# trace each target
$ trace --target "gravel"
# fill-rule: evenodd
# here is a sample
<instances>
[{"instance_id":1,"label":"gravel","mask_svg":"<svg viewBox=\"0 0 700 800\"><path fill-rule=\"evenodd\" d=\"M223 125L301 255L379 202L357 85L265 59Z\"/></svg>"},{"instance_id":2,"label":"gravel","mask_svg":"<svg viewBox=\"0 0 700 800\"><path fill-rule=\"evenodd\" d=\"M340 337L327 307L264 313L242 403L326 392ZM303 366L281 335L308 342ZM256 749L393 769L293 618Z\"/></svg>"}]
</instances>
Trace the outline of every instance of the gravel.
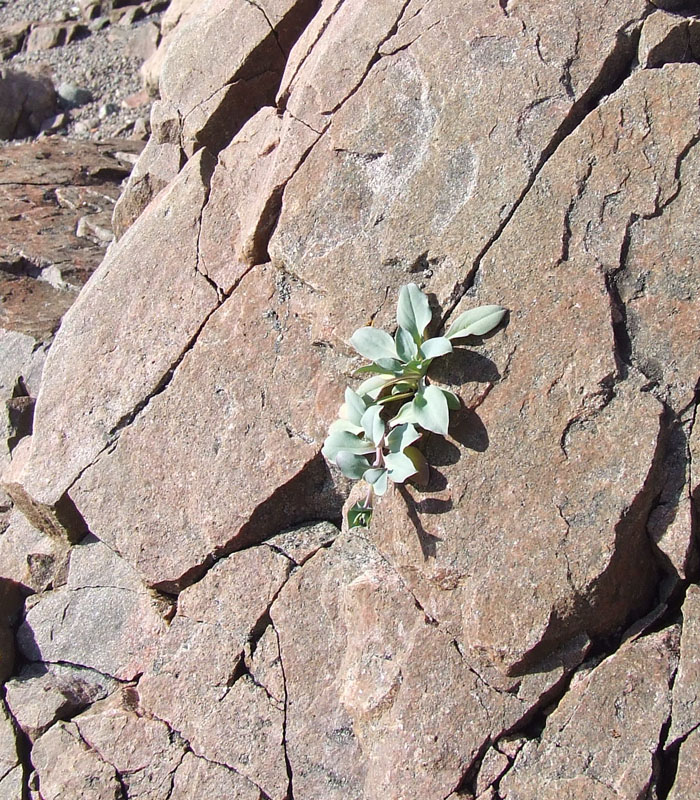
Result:
<instances>
[{"instance_id":1,"label":"gravel","mask_svg":"<svg viewBox=\"0 0 700 800\"><path fill-rule=\"evenodd\" d=\"M98 140L117 136L130 136L138 119L143 121L136 127L142 129L150 114L150 100L135 108L126 106L124 100L142 91L142 82L139 70L144 58L139 52L139 39L145 26L159 26L161 12L152 14L130 25L106 24L107 20L91 21L89 34L83 38L61 47L29 53L22 52L1 65L14 71L40 69L49 75L57 89L62 84L69 84L90 93L92 101L66 111L67 125L58 132L74 138L90 138ZM74 0L0 0L0 29L13 22L26 21L62 21L67 18L84 22ZM106 25L98 30L100 24Z\"/></svg>"}]
</instances>

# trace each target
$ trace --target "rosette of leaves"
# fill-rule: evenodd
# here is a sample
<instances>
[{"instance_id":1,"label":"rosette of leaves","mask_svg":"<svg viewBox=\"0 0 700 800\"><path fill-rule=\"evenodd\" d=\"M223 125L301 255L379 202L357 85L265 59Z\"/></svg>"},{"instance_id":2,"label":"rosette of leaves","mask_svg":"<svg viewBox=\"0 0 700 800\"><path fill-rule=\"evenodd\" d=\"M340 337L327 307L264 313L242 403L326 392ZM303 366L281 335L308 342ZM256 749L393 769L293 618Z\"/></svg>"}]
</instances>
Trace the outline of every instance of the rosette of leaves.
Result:
<instances>
[{"instance_id":1,"label":"rosette of leaves","mask_svg":"<svg viewBox=\"0 0 700 800\"><path fill-rule=\"evenodd\" d=\"M371 327L359 328L349 340L357 352L372 363L357 370L356 375L370 375L355 391L348 387L337 419L330 427L322 452L327 460L337 465L346 477L367 481L368 489L366 500L353 506L348 515L349 527L367 526L371 517L373 496L386 493L389 482L402 483L411 478L420 482L427 481L428 465L417 445L424 430L446 436L449 423L449 411L459 409L459 400L454 393L430 383L427 374L434 359L452 353L454 340L471 336L482 336L495 329L507 311L499 305L486 305L465 312L458 317L443 336L426 338L426 331L432 319L428 299L414 283L401 287L397 310L397 328L393 337L385 331Z\"/></svg>"}]
</instances>

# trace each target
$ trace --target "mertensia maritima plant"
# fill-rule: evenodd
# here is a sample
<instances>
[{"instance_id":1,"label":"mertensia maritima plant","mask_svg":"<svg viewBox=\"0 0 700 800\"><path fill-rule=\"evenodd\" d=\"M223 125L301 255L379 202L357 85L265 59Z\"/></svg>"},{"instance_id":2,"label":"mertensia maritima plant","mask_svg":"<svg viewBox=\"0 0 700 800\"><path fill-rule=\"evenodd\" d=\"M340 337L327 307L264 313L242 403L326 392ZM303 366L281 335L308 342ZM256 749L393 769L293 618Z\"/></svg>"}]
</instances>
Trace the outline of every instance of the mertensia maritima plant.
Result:
<instances>
[{"instance_id":1,"label":"mertensia maritima plant","mask_svg":"<svg viewBox=\"0 0 700 800\"><path fill-rule=\"evenodd\" d=\"M452 352L454 340L470 336L481 336L493 330L503 318L507 310L498 305L487 305L466 311L457 318L443 336L425 339L426 331L432 317L427 298L415 284L408 284L400 289L397 310L397 330L393 337L385 331L371 327L359 328L349 340L357 352L372 363L358 369L355 374L369 376L354 390L348 386L337 420L331 424L322 452L325 458L337 466L346 477L367 482L368 487L365 500L354 505L348 513L349 528L366 527L371 519L374 497L384 495L390 482L401 484L410 479L420 483L427 482L429 467L423 454L417 446L425 431L447 435L450 411L460 408L459 398L450 391L430 383L427 373L433 361Z\"/></svg>"}]
</instances>

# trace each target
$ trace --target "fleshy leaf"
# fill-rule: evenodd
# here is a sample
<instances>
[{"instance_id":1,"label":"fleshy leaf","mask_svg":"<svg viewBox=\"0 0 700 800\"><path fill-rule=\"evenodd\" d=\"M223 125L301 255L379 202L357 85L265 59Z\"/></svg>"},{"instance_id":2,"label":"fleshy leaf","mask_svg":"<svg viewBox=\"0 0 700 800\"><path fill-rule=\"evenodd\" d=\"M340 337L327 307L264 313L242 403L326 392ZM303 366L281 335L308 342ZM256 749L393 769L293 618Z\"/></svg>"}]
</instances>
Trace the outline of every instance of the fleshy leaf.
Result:
<instances>
[{"instance_id":1,"label":"fleshy leaf","mask_svg":"<svg viewBox=\"0 0 700 800\"><path fill-rule=\"evenodd\" d=\"M373 489L374 493L380 496L386 493L388 485L388 474L386 468L371 468L364 473L364 480L371 484Z\"/></svg>"},{"instance_id":2,"label":"fleshy leaf","mask_svg":"<svg viewBox=\"0 0 700 800\"><path fill-rule=\"evenodd\" d=\"M445 337L436 337L428 340L420 346L420 351L425 359L432 359L452 352L453 348L451 342Z\"/></svg>"},{"instance_id":3,"label":"fleshy leaf","mask_svg":"<svg viewBox=\"0 0 700 800\"><path fill-rule=\"evenodd\" d=\"M377 361L383 359L397 359L397 354L395 344L391 336L385 331L371 327L364 327L355 331L349 341L359 354L371 361Z\"/></svg>"},{"instance_id":4,"label":"fleshy leaf","mask_svg":"<svg viewBox=\"0 0 700 800\"><path fill-rule=\"evenodd\" d=\"M341 418L342 419L335 420L329 427L329 434L336 433L336 432L345 431L355 435L363 435L364 431L360 425L356 425L352 422L350 420Z\"/></svg>"},{"instance_id":5,"label":"fleshy leaf","mask_svg":"<svg viewBox=\"0 0 700 800\"><path fill-rule=\"evenodd\" d=\"M366 507L358 502L349 509L347 515L348 525L348 529L351 530L354 528L364 528L368 527L371 519L373 509L370 507Z\"/></svg>"},{"instance_id":6,"label":"fleshy leaf","mask_svg":"<svg viewBox=\"0 0 700 800\"><path fill-rule=\"evenodd\" d=\"M410 332L401 327L398 327L395 336L396 351L399 357L402 361L408 363L418 355L418 347Z\"/></svg>"},{"instance_id":7,"label":"fleshy leaf","mask_svg":"<svg viewBox=\"0 0 700 800\"><path fill-rule=\"evenodd\" d=\"M421 343L425 329L432 319L432 315L426 295L422 293L416 284L411 283L400 288L397 310L397 321L400 327L409 332L417 344Z\"/></svg>"},{"instance_id":8,"label":"fleshy leaf","mask_svg":"<svg viewBox=\"0 0 700 800\"><path fill-rule=\"evenodd\" d=\"M421 487L427 486L429 479L429 465L424 455L417 447L409 446L404 450L404 454L411 460L416 469L416 473L413 477L413 483Z\"/></svg>"},{"instance_id":9,"label":"fleshy leaf","mask_svg":"<svg viewBox=\"0 0 700 800\"><path fill-rule=\"evenodd\" d=\"M415 397L414 400L403 405L394 418L390 420L389 425L391 428L404 423L412 423L419 424L419 420L415 408Z\"/></svg>"},{"instance_id":10,"label":"fleshy leaf","mask_svg":"<svg viewBox=\"0 0 700 800\"><path fill-rule=\"evenodd\" d=\"M389 477L394 483L402 483L408 478L415 474L417 470L412 460L402 452L387 454L384 459L386 467L388 471Z\"/></svg>"},{"instance_id":11,"label":"fleshy leaf","mask_svg":"<svg viewBox=\"0 0 700 800\"><path fill-rule=\"evenodd\" d=\"M393 380L393 376L384 374L381 375L374 375L363 382L357 389L357 394L363 397L368 397L375 401L389 380Z\"/></svg>"},{"instance_id":12,"label":"fleshy leaf","mask_svg":"<svg viewBox=\"0 0 700 800\"><path fill-rule=\"evenodd\" d=\"M330 434L327 438L322 449L322 453L328 461L335 462L335 458L339 452L344 451L361 455L373 453L376 447L369 441L345 431L337 431Z\"/></svg>"},{"instance_id":13,"label":"fleshy leaf","mask_svg":"<svg viewBox=\"0 0 700 800\"><path fill-rule=\"evenodd\" d=\"M413 401L415 418L415 422L425 429L443 435L447 435L449 420L449 411L446 398L439 388L431 384L418 391Z\"/></svg>"},{"instance_id":14,"label":"fleshy leaf","mask_svg":"<svg viewBox=\"0 0 700 800\"><path fill-rule=\"evenodd\" d=\"M345 391L345 406L347 410L345 418L357 425L361 424L361 418L366 409L366 404L360 396L349 387L347 387Z\"/></svg>"},{"instance_id":15,"label":"fleshy leaf","mask_svg":"<svg viewBox=\"0 0 700 800\"><path fill-rule=\"evenodd\" d=\"M352 479L358 480L362 478L369 466L369 463L366 457L345 451L339 451L336 457L335 462L345 476Z\"/></svg>"},{"instance_id":16,"label":"fleshy leaf","mask_svg":"<svg viewBox=\"0 0 700 800\"><path fill-rule=\"evenodd\" d=\"M362 417L361 423L367 437L371 441L378 446L384 436L385 428L385 422L380 418L381 407L377 405L371 405L365 412Z\"/></svg>"},{"instance_id":17,"label":"fleshy leaf","mask_svg":"<svg viewBox=\"0 0 700 800\"><path fill-rule=\"evenodd\" d=\"M461 406L458 396L449 390L442 388L440 389L445 396L449 410L459 410Z\"/></svg>"},{"instance_id":18,"label":"fleshy leaf","mask_svg":"<svg viewBox=\"0 0 700 800\"><path fill-rule=\"evenodd\" d=\"M391 453L403 452L407 447L419 439L421 435L412 424L400 424L391 431L386 438L386 443Z\"/></svg>"},{"instance_id":19,"label":"fleshy leaf","mask_svg":"<svg viewBox=\"0 0 700 800\"><path fill-rule=\"evenodd\" d=\"M501 321L506 313L506 309L498 305L485 305L462 313L452 324L446 334L446 338L451 339L473 335L480 336L484 335L496 327Z\"/></svg>"},{"instance_id":20,"label":"fleshy leaf","mask_svg":"<svg viewBox=\"0 0 700 800\"><path fill-rule=\"evenodd\" d=\"M394 375L394 370L384 367L383 367L378 364L373 363L371 364L360 367L354 371L353 375L358 376L363 374L372 373L387 375Z\"/></svg>"},{"instance_id":21,"label":"fleshy leaf","mask_svg":"<svg viewBox=\"0 0 700 800\"><path fill-rule=\"evenodd\" d=\"M379 358L375 364L387 372L395 376L400 374L404 367L403 363L395 357L391 358Z\"/></svg>"}]
</instances>

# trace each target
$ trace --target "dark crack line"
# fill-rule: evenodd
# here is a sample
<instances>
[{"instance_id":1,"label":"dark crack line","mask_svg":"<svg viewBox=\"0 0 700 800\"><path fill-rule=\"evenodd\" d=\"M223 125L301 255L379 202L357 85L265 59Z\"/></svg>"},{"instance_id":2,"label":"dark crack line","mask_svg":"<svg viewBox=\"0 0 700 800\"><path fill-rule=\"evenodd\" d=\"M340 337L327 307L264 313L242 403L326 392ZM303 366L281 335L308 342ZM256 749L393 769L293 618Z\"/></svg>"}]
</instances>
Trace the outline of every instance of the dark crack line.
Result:
<instances>
[{"instance_id":1,"label":"dark crack line","mask_svg":"<svg viewBox=\"0 0 700 800\"><path fill-rule=\"evenodd\" d=\"M646 10L642 18L630 32L626 26L617 31L615 46L596 76L590 83L586 91L572 105L567 115L544 149L525 186L509 211L473 261L464 279L455 286L440 324L440 328L444 327L447 320L466 293L474 286L478 272L486 256L497 242L534 185L540 173L562 144L595 110L605 98L617 92L631 74L636 57L637 46L641 30L641 21L652 12L653 7Z\"/></svg>"},{"instance_id":2,"label":"dark crack line","mask_svg":"<svg viewBox=\"0 0 700 800\"><path fill-rule=\"evenodd\" d=\"M270 19L264 7L254 0L246 0L247 3L258 10L263 16L268 26L285 61L288 59L288 54L284 49L281 44L277 30Z\"/></svg>"},{"instance_id":3,"label":"dark crack line","mask_svg":"<svg viewBox=\"0 0 700 800\"><path fill-rule=\"evenodd\" d=\"M282 648L279 633L274 623L270 620L271 625L276 637L278 648L280 668L282 678L284 695L283 702L283 721L282 742L288 781L287 800L293 800L294 795L293 790L293 770L289 756L288 749L288 714L289 698L287 678L284 666L284 661L282 655Z\"/></svg>"},{"instance_id":4,"label":"dark crack line","mask_svg":"<svg viewBox=\"0 0 700 800\"><path fill-rule=\"evenodd\" d=\"M13 769L17 766L20 766L22 770L22 798L29 797L29 778L34 769L31 759L32 743L30 739L22 729L17 719L6 701L6 687L0 684L0 701L12 725L14 734L17 762L2 776L3 778Z\"/></svg>"}]
</instances>

